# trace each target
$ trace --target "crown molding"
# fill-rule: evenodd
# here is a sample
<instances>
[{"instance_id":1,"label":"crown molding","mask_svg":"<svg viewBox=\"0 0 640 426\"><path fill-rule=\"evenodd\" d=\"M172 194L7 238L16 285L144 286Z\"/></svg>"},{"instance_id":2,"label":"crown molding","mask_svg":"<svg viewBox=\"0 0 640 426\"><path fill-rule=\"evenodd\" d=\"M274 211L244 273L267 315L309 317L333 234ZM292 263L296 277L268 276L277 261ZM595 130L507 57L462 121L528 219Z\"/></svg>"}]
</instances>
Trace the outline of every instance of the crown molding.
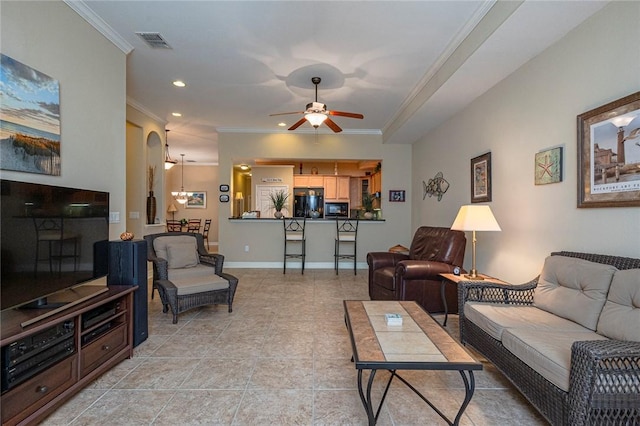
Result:
<instances>
[{"instance_id":1,"label":"crown molding","mask_svg":"<svg viewBox=\"0 0 640 426\"><path fill-rule=\"evenodd\" d=\"M292 132L285 130L263 129L237 128L235 127L219 127L215 130L219 133L237 133L260 134L292 134ZM339 133L345 135L383 135L380 129L346 129ZM309 129L295 130L295 134L316 134L316 130ZM323 129L317 131L318 134L327 135L334 135L335 133L331 131Z\"/></svg>"},{"instance_id":2,"label":"crown molding","mask_svg":"<svg viewBox=\"0 0 640 426\"><path fill-rule=\"evenodd\" d=\"M159 117L153 113L147 108L132 98L127 96L126 101L127 105L132 107L146 115L152 119L164 125L168 124L168 121Z\"/></svg>"},{"instance_id":3,"label":"crown molding","mask_svg":"<svg viewBox=\"0 0 640 426\"><path fill-rule=\"evenodd\" d=\"M112 28L100 17L82 0L63 0L65 4L75 11L79 15L99 32L104 36L123 52L127 55L135 48L129 43Z\"/></svg>"}]
</instances>

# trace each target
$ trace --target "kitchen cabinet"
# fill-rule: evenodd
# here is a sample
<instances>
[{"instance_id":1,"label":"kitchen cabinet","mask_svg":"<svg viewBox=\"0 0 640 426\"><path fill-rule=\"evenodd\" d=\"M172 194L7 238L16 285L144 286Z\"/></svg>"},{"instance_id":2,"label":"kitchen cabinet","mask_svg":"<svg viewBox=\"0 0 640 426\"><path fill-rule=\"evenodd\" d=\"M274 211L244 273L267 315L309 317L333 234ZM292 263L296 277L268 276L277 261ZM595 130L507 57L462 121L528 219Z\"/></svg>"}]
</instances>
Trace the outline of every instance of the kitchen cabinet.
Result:
<instances>
[{"instance_id":1,"label":"kitchen cabinet","mask_svg":"<svg viewBox=\"0 0 640 426\"><path fill-rule=\"evenodd\" d=\"M382 190L381 183L381 172L373 173L370 177L369 189L369 193L372 194L383 191Z\"/></svg>"},{"instance_id":2,"label":"kitchen cabinet","mask_svg":"<svg viewBox=\"0 0 640 426\"><path fill-rule=\"evenodd\" d=\"M320 188L324 186L324 176L320 175L294 175L294 187L315 188Z\"/></svg>"},{"instance_id":3,"label":"kitchen cabinet","mask_svg":"<svg viewBox=\"0 0 640 426\"><path fill-rule=\"evenodd\" d=\"M325 200L330 200L334 199L339 200L349 200L350 188L350 176L324 176L324 196Z\"/></svg>"}]
</instances>

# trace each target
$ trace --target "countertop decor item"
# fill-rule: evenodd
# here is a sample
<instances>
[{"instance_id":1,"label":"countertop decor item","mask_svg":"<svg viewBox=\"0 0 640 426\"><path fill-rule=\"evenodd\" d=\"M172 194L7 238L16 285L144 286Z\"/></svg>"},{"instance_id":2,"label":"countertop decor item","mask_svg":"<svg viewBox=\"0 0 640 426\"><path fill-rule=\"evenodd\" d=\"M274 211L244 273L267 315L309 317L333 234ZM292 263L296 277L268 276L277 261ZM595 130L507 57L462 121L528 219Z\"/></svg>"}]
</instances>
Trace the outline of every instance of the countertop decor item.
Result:
<instances>
[{"instance_id":1,"label":"countertop decor item","mask_svg":"<svg viewBox=\"0 0 640 426\"><path fill-rule=\"evenodd\" d=\"M157 204L156 199L153 192L155 179L156 166L148 166L148 186L149 194L147 198L146 215L147 213L147 224L154 224L156 215L157 208Z\"/></svg>"},{"instance_id":2,"label":"countertop decor item","mask_svg":"<svg viewBox=\"0 0 640 426\"><path fill-rule=\"evenodd\" d=\"M120 235L120 239L123 241L129 241L133 239L134 238L134 234L131 232L124 232Z\"/></svg>"},{"instance_id":3,"label":"countertop decor item","mask_svg":"<svg viewBox=\"0 0 640 426\"><path fill-rule=\"evenodd\" d=\"M281 211L286 205L289 194L283 190L280 190L269 193L269 198L271 205L275 210L274 216L278 219L284 217Z\"/></svg>"}]
</instances>

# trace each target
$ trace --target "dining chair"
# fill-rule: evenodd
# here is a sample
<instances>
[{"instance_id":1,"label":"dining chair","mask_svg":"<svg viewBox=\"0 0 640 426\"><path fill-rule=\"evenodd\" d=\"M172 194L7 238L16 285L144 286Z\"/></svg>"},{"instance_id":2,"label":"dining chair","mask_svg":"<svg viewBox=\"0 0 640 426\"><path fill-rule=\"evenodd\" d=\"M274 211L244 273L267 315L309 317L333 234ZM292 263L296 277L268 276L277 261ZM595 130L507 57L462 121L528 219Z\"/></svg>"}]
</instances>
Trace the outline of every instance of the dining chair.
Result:
<instances>
[{"instance_id":1,"label":"dining chair","mask_svg":"<svg viewBox=\"0 0 640 426\"><path fill-rule=\"evenodd\" d=\"M202 234L205 241L207 250L209 250L209 243L208 238L210 227L211 227L212 219L205 219L205 221Z\"/></svg>"},{"instance_id":2,"label":"dining chair","mask_svg":"<svg viewBox=\"0 0 640 426\"><path fill-rule=\"evenodd\" d=\"M359 221L356 217L355 219L336 219L336 230L334 256L334 267L337 276L339 269L339 259L353 259L354 275L357 275L356 261L357 249L357 233ZM350 253L340 253L341 243L342 245L349 244L353 244L353 251Z\"/></svg>"},{"instance_id":3,"label":"dining chair","mask_svg":"<svg viewBox=\"0 0 640 426\"><path fill-rule=\"evenodd\" d=\"M302 274L304 274L305 261L306 255L306 240L305 233L306 217L291 217L282 219L284 227L284 251L283 274L286 274L286 263L288 258L297 258L301 259L301 264ZM287 251L291 248L291 244L300 244L300 250L295 252Z\"/></svg>"},{"instance_id":4,"label":"dining chair","mask_svg":"<svg viewBox=\"0 0 640 426\"><path fill-rule=\"evenodd\" d=\"M167 232L181 232L182 230L182 226L179 220L168 220L166 221L167 225Z\"/></svg>"},{"instance_id":5,"label":"dining chair","mask_svg":"<svg viewBox=\"0 0 640 426\"><path fill-rule=\"evenodd\" d=\"M187 232L198 233L199 233L201 225L201 219L189 219L187 226Z\"/></svg>"}]
</instances>

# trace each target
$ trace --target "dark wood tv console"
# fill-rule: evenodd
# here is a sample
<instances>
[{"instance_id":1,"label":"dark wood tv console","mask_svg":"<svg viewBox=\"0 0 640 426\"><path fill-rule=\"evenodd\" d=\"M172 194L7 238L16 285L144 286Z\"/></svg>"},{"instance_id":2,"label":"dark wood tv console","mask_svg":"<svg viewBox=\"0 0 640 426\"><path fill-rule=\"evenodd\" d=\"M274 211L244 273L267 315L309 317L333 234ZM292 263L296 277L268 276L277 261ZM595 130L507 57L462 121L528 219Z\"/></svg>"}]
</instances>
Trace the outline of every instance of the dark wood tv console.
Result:
<instances>
[{"instance_id":1,"label":"dark wood tv console","mask_svg":"<svg viewBox=\"0 0 640 426\"><path fill-rule=\"evenodd\" d=\"M34 424L43 419L88 384L121 361L133 356L133 293L138 286L109 286L107 291L79 304L48 317L24 328L20 325L42 314L41 310L10 310L2 312L0 342L2 350L2 392L0 403L2 425Z\"/></svg>"}]
</instances>

